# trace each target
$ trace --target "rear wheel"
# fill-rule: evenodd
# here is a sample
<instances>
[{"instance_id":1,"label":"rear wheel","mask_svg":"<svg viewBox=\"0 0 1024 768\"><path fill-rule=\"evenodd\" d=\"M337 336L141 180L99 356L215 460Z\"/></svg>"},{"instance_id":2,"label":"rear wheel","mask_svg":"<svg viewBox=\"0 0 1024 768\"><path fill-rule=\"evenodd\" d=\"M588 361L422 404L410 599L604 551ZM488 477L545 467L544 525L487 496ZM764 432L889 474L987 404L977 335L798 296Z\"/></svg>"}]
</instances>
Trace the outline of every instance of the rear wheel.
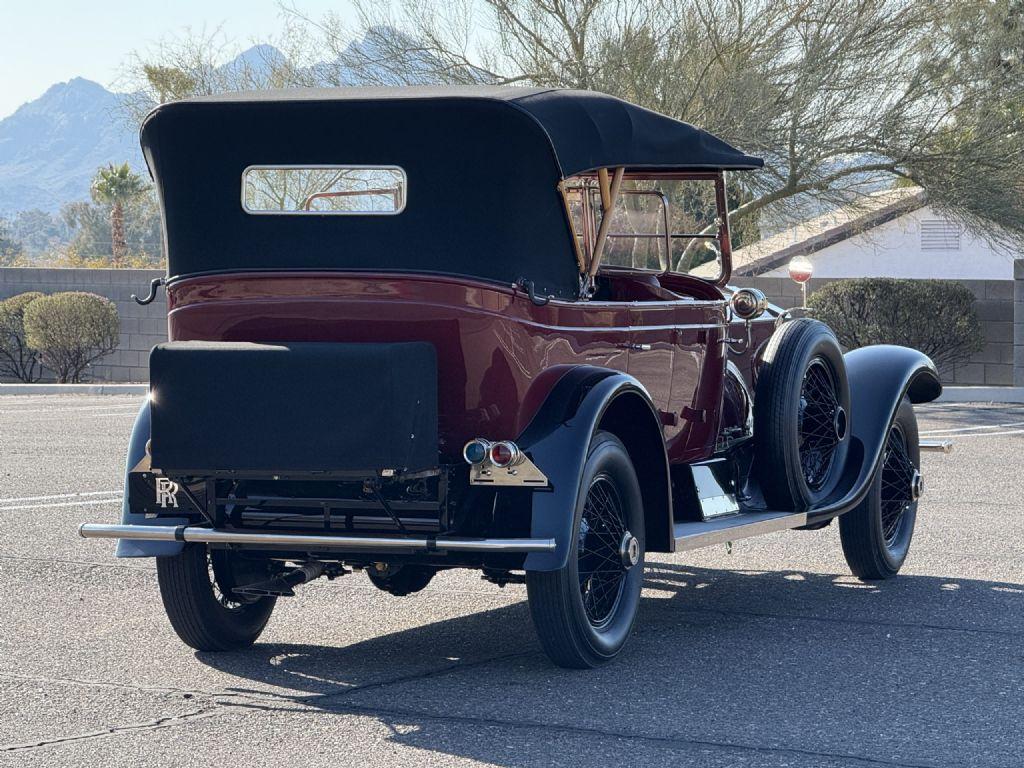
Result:
<instances>
[{"instance_id":1,"label":"rear wheel","mask_svg":"<svg viewBox=\"0 0 1024 768\"><path fill-rule=\"evenodd\" d=\"M621 651L632 629L639 606L643 575L644 541L644 521L641 493L633 465L623 444L612 433L598 432L592 441L583 473L580 498L574 516L574 534L566 566L555 572L527 572L526 579L531 614L542 646L554 663L566 668L591 668L611 660Z\"/></svg>"},{"instance_id":2,"label":"rear wheel","mask_svg":"<svg viewBox=\"0 0 1024 768\"><path fill-rule=\"evenodd\" d=\"M907 557L916 521L917 501L923 488L920 471L920 454L917 423L911 403L904 397L889 431L881 460L868 495L857 507L840 518L840 536L845 557L854 575L863 580L879 580L891 578L897 574Z\"/></svg>"},{"instance_id":3,"label":"rear wheel","mask_svg":"<svg viewBox=\"0 0 1024 768\"><path fill-rule=\"evenodd\" d=\"M226 550L211 550L201 544L187 544L177 556L157 558L158 583L165 610L173 628L183 642L199 651L224 651L241 649L252 645L266 626L276 602L274 597L251 598L233 593L233 587L269 577L269 567L265 564L239 561L237 554ZM245 572L245 579L239 578Z\"/></svg>"}]
</instances>

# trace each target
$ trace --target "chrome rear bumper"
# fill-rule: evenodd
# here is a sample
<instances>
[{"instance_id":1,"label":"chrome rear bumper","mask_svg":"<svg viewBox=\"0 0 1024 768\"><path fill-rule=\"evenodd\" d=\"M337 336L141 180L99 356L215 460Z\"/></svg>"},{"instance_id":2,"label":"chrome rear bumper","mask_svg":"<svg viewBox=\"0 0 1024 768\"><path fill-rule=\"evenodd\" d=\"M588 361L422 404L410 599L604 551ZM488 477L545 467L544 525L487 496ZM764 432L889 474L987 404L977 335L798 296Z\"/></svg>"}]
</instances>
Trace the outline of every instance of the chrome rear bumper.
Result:
<instances>
[{"instance_id":1,"label":"chrome rear bumper","mask_svg":"<svg viewBox=\"0 0 1024 768\"><path fill-rule=\"evenodd\" d=\"M219 530L200 526L113 525L86 523L79 526L79 534L84 538L124 539L246 545L268 549L301 550L331 550L349 552L367 551L382 552L433 552L438 551L530 553L555 551L555 539L481 539L450 537L380 537L263 533Z\"/></svg>"}]
</instances>

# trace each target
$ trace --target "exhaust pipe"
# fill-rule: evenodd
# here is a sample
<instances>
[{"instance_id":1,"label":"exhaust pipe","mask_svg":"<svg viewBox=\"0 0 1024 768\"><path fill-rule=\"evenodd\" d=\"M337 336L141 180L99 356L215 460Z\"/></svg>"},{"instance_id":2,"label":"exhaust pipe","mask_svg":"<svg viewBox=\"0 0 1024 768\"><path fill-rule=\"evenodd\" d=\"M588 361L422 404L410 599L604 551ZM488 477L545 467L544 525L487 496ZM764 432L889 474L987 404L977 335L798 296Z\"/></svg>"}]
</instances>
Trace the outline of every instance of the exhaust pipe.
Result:
<instances>
[{"instance_id":1,"label":"exhaust pipe","mask_svg":"<svg viewBox=\"0 0 1024 768\"><path fill-rule=\"evenodd\" d=\"M321 551L330 550L349 552L365 551L386 552L426 551L501 552L523 553L555 551L556 545L554 538L538 539L482 539L451 537L374 537L250 532L220 530L198 526L114 525L85 523L79 526L79 534L84 538L126 539L196 543L248 545L268 549Z\"/></svg>"},{"instance_id":2,"label":"exhaust pipe","mask_svg":"<svg viewBox=\"0 0 1024 768\"><path fill-rule=\"evenodd\" d=\"M294 587L307 583L323 575L324 571L324 565L316 561L312 561L292 570L288 573L269 580L233 588L231 592L254 597L264 597L268 596L281 597L289 597L294 596Z\"/></svg>"},{"instance_id":3,"label":"exhaust pipe","mask_svg":"<svg viewBox=\"0 0 1024 768\"><path fill-rule=\"evenodd\" d=\"M953 442L948 439L923 439L919 441L919 447L922 452L939 452L945 454L949 454L953 448Z\"/></svg>"}]
</instances>

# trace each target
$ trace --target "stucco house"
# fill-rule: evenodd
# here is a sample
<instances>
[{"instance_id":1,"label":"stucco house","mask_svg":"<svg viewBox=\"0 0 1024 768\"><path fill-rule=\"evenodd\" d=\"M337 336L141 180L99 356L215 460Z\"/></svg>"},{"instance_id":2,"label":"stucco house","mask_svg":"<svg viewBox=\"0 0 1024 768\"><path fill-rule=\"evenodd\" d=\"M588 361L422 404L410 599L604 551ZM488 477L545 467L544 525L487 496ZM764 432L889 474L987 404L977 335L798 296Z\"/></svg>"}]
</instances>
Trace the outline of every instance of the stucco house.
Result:
<instances>
[{"instance_id":1,"label":"stucco house","mask_svg":"<svg viewBox=\"0 0 1024 768\"><path fill-rule=\"evenodd\" d=\"M832 280L861 277L880 277L957 280L967 286L976 296L974 307L981 322L986 346L968 361L942 373L947 383L966 385L1011 385L1015 383L1014 323L1020 327L1018 334L1024 342L1024 320L1015 318L1014 285L1014 259L1024 255L985 239L984 233L969 231L928 204L926 193L918 187L908 187L877 192L862 198L856 206L838 209L799 224L734 252L732 284L762 288L772 301L786 307L799 305L800 289L789 279L787 265L794 256L804 256L813 263L814 272L809 287L812 292ZM1019 375L1024 384L1024 368Z\"/></svg>"},{"instance_id":2,"label":"stucco house","mask_svg":"<svg viewBox=\"0 0 1024 768\"><path fill-rule=\"evenodd\" d=\"M739 276L787 277L787 263L796 255L805 256L814 264L814 278L887 277L926 279L982 280L1013 280L1013 259L1020 255L985 238L984 233L967 230L928 204L926 192L917 186L877 192L863 197L856 205L838 209L804 222L735 252L733 256L734 274Z\"/></svg>"}]
</instances>

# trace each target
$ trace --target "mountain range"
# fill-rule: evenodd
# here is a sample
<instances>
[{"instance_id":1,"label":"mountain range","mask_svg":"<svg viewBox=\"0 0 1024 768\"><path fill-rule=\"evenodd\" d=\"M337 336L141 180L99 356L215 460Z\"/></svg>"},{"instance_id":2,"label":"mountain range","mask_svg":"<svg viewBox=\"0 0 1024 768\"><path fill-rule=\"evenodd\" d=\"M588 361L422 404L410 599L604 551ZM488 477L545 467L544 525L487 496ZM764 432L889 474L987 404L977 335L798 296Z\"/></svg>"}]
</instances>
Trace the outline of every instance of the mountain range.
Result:
<instances>
[{"instance_id":1,"label":"mountain range","mask_svg":"<svg viewBox=\"0 0 1024 768\"><path fill-rule=\"evenodd\" d=\"M55 84L43 94L0 121L0 217L10 218L20 211L39 209L54 214L67 202L89 199L89 187L98 168L109 163L129 163L138 173L147 173L138 142L137 129L122 107L127 94L114 93L98 83L78 77L68 82ZM388 27L371 27L361 40L355 40L333 60L321 62L299 71L303 79L326 84L355 85L360 81L348 63L357 61L361 72L373 82L387 83L387 73L374 71L375 62L381 60L381 49L402 33ZM252 46L219 68L226 82L240 82L239 73L245 73L245 80L256 84L268 79L271 68L284 60L284 54L270 44ZM402 62L405 82L422 80L429 82L431 66L428 55L414 53Z\"/></svg>"},{"instance_id":2,"label":"mountain range","mask_svg":"<svg viewBox=\"0 0 1024 768\"><path fill-rule=\"evenodd\" d=\"M24 105L0 122L0 216L8 216L21 210L40 209L54 213L66 202L88 198L90 183L98 167L105 164L126 162L142 173L145 168L135 131L120 112L121 96L90 80L75 78L68 82L52 85L42 96Z\"/></svg>"}]
</instances>

